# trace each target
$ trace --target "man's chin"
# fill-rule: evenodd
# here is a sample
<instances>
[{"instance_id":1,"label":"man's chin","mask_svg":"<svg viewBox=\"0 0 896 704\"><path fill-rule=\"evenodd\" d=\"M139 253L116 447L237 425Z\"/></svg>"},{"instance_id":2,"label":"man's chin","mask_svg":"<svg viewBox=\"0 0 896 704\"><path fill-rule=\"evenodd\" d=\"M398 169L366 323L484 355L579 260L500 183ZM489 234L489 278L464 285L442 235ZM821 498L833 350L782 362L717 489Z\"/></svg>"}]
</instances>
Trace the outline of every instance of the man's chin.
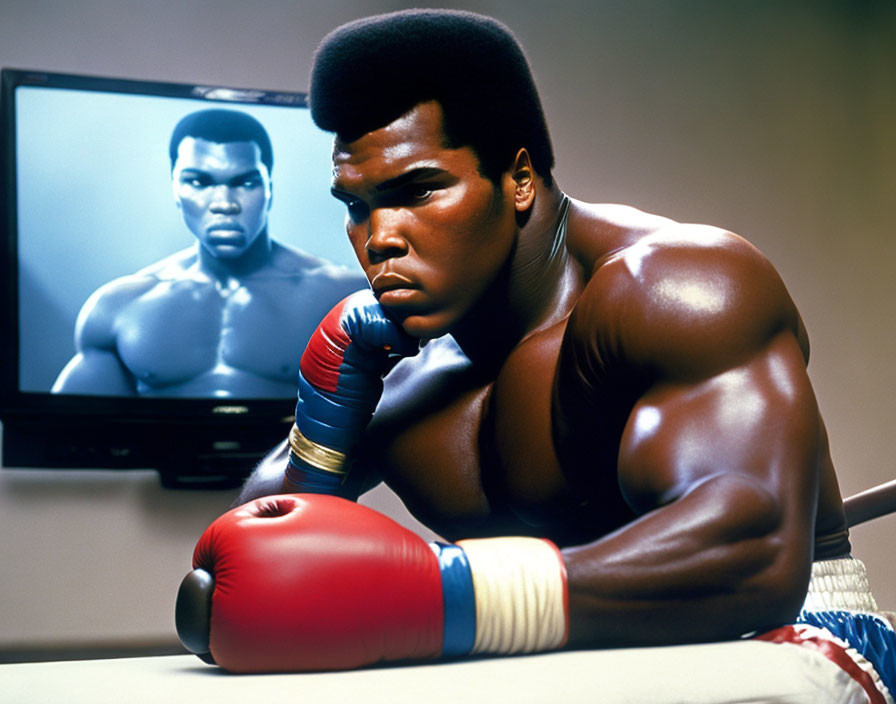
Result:
<instances>
[{"instance_id":1,"label":"man's chin","mask_svg":"<svg viewBox=\"0 0 896 704\"><path fill-rule=\"evenodd\" d=\"M224 236L210 236L203 242L203 246L209 254L218 259L236 259L242 256L247 250L247 239L245 235L241 233L237 234Z\"/></svg>"},{"instance_id":2,"label":"man's chin","mask_svg":"<svg viewBox=\"0 0 896 704\"><path fill-rule=\"evenodd\" d=\"M391 310L387 314L399 323L405 332L412 337L425 341L441 337L451 332L451 325L446 321L441 319L437 316L411 313L404 315L398 313L394 314Z\"/></svg>"},{"instance_id":3,"label":"man's chin","mask_svg":"<svg viewBox=\"0 0 896 704\"><path fill-rule=\"evenodd\" d=\"M240 258L245 252L245 248L227 245L219 245L215 246L207 246L206 249L214 258L224 260L234 260Z\"/></svg>"}]
</instances>

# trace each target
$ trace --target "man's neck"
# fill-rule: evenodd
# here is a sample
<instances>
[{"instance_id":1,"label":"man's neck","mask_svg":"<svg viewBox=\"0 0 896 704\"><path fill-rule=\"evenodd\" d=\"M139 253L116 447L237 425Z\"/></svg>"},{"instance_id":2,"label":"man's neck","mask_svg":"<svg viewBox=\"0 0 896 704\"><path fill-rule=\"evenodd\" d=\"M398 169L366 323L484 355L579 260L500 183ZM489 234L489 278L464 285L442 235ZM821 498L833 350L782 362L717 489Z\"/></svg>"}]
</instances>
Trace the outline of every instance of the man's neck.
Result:
<instances>
[{"instance_id":1,"label":"man's neck","mask_svg":"<svg viewBox=\"0 0 896 704\"><path fill-rule=\"evenodd\" d=\"M516 345L531 334L564 318L568 313L580 288L580 277L571 262L565 243L565 223L568 205L567 197L555 186L539 190L534 204L520 224L516 247L504 271L483 298L475 310L453 331L453 335L465 353L475 363L497 368Z\"/></svg>"},{"instance_id":2,"label":"man's neck","mask_svg":"<svg viewBox=\"0 0 896 704\"><path fill-rule=\"evenodd\" d=\"M216 257L202 246L198 244L198 263L200 271L224 286L230 286L234 280L238 281L245 279L270 266L274 246L266 230L259 234L253 243L240 257L234 258Z\"/></svg>"}]
</instances>

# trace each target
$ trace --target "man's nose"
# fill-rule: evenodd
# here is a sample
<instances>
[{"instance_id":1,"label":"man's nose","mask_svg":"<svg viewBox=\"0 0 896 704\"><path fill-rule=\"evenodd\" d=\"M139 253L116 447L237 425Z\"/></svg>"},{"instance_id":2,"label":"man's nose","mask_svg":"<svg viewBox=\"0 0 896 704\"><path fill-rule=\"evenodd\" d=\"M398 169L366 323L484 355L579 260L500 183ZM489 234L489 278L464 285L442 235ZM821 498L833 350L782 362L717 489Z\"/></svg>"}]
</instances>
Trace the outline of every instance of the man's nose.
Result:
<instances>
[{"instance_id":1,"label":"man's nose","mask_svg":"<svg viewBox=\"0 0 896 704\"><path fill-rule=\"evenodd\" d=\"M237 214L242 211L238 200L235 196L234 189L228 186L221 185L215 187L209 208L212 212L220 214Z\"/></svg>"},{"instance_id":2,"label":"man's nose","mask_svg":"<svg viewBox=\"0 0 896 704\"><path fill-rule=\"evenodd\" d=\"M402 210L383 208L373 210L368 220L368 237L365 245L371 263L375 263L406 254L408 250L408 243L402 233Z\"/></svg>"}]
</instances>

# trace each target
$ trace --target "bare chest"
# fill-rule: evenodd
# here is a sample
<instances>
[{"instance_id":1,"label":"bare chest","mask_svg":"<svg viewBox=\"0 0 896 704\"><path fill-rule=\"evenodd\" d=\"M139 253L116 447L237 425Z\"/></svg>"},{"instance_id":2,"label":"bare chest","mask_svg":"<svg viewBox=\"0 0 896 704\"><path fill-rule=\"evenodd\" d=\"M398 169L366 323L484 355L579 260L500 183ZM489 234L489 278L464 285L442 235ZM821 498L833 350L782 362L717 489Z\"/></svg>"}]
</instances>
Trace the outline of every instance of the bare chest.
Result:
<instances>
[{"instance_id":1,"label":"bare chest","mask_svg":"<svg viewBox=\"0 0 896 704\"><path fill-rule=\"evenodd\" d=\"M168 281L160 283L129 304L115 320L116 347L121 360L142 387L148 390L189 389L196 393L229 396L287 396L293 394L301 352L322 313L316 310L304 309L294 287L280 285L237 286L227 290L213 284L192 281Z\"/></svg>"},{"instance_id":2,"label":"bare chest","mask_svg":"<svg viewBox=\"0 0 896 704\"><path fill-rule=\"evenodd\" d=\"M563 330L562 324L526 340L510 355L494 379L477 379L468 361L446 342L430 343L418 358L404 361L387 379L386 391L368 435L372 444L366 449L386 479L417 517L447 537L498 534L575 534L599 532L586 515L587 496L579 494L568 481L568 471L556 453L552 431L553 385Z\"/></svg>"}]
</instances>

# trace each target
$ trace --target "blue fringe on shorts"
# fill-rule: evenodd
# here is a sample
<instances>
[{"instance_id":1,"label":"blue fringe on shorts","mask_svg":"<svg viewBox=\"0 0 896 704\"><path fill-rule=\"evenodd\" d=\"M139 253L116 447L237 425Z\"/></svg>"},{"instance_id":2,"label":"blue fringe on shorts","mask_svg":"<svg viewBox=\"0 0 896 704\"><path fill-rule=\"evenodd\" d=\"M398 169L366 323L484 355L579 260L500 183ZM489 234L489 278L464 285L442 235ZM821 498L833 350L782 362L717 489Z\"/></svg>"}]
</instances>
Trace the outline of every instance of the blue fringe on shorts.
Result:
<instances>
[{"instance_id":1,"label":"blue fringe on shorts","mask_svg":"<svg viewBox=\"0 0 896 704\"><path fill-rule=\"evenodd\" d=\"M882 617L869 613L833 610L829 611L802 611L796 622L826 629L846 642L870 662L891 694L896 697L896 634L890 624Z\"/></svg>"}]
</instances>

